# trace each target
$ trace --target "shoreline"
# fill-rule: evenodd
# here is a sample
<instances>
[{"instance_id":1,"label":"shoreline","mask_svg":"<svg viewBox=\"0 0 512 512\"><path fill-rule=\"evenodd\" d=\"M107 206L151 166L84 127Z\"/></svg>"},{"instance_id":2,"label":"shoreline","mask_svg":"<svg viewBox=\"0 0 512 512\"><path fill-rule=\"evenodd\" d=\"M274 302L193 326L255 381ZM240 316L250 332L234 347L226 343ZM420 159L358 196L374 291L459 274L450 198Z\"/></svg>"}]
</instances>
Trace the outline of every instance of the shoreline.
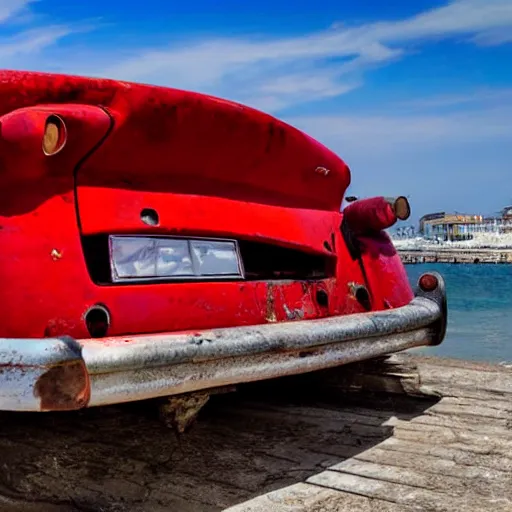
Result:
<instances>
[{"instance_id":1,"label":"shoreline","mask_svg":"<svg viewBox=\"0 0 512 512\"><path fill-rule=\"evenodd\" d=\"M468 264L512 264L512 249L491 249L455 248L433 248L405 249L397 248L397 251L401 258L404 264L439 263L451 263L455 264L459 263Z\"/></svg>"}]
</instances>

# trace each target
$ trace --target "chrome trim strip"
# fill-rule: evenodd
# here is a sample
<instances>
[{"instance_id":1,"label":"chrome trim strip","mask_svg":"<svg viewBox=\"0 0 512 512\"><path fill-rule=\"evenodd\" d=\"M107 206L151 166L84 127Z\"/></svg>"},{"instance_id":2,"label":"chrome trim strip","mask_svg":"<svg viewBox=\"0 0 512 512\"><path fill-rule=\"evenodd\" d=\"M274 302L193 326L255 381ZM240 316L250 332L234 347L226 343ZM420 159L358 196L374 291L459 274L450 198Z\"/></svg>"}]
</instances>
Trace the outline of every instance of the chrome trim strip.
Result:
<instances>
[{"instance_id":1,"label":"chrome trim strip","mask_svg":"<svg viewBox=\"0 0 512 512\"><path fill-rule=\"evenodd\" d=\"M265 352L247 355L194 362L190 361L168 366L158 366L107 373L91 374L91 393L90 406L98 406L166 396L219 387L303 373L342 365L428 344L430 333L428 327L416 330L382 337L332 343L298 351L287 351Z\"/></svg>"},{"instance_id":2,"label":"chrome trim strip","mask_svg":"<svg viewBox=\"0 0 512 512\"><path fill-rule=\"evenodd\" d=\"M436 322L440 316L439 306L433 301L423 298L415 298L411 303L401 308L390 310L333 317L316 320L305 320L202 331L198 333L171 333L141 336L134 336L79 340L83 349L82 354L90 374L110 373L174 365L185 363L233 357L239 357L277 351L300 351L334 343L365 339L373 339L416 330L426 327Z\"/></svg>"}]
</instances>

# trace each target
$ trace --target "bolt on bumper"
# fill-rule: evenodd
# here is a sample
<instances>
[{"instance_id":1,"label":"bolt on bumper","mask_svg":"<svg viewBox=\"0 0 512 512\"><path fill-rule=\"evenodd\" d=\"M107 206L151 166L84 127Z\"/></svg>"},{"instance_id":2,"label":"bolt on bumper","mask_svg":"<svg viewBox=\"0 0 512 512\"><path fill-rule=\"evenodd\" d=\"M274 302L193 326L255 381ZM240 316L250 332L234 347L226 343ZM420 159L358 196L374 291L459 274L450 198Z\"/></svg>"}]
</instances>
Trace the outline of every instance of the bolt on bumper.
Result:
<instances>
[{"instance_id":1,"label":"bolt on bumper","mask_svg":"<svg viewBox=\"0 0 512 512\"><path fill-rule=\"evenodd\" d=\"M390 310L332 317L323 319L208 330L197 333L164 333L155 335L76 340L69 338L13 339L0 338L0 410L27 411L77 410L86 407L134 401L171 395L307 372L377 357L410 348L441 343L446 333L447 312L444 280L436 273L438 288L427 292L419 288L414 299L406 306Z\"/></svg>"}]
</instances>

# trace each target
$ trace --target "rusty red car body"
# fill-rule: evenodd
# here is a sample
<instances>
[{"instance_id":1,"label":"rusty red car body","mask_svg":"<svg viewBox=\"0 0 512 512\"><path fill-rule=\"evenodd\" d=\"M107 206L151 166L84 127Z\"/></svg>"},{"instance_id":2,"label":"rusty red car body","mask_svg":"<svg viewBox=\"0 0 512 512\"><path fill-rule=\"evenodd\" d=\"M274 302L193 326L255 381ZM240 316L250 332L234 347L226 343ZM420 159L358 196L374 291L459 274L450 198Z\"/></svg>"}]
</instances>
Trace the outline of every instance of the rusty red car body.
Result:
<instances>
[{"instance_id":1,"label":"rusty red car body","mask_svg":"<svg viewBox=\"0 0 512 512\"><path fill-rule=\"evenodd\" d=\"M305 134L273 117L241 105L196 93L117 81L28 72L2 71L0 75L0 273L3 313L0 325L0 409L27 410L57 410L133 400L318 369L416 346L442 342L446 318L443 278L436 276L437 288L413 293L400 258L383 229L397 221L394 209L382 197L350 204L345 219L340 207L351 175L345 161ZM236 240L246 272L241 279L115 282L110 277L108 237L113 235ZM100 337L94 335L87 314L96 307L106 312ZM51 152L44 149L50 119L59 130ZM148 223L144 211L156 216Z\"/></svg>"}]
</instances>

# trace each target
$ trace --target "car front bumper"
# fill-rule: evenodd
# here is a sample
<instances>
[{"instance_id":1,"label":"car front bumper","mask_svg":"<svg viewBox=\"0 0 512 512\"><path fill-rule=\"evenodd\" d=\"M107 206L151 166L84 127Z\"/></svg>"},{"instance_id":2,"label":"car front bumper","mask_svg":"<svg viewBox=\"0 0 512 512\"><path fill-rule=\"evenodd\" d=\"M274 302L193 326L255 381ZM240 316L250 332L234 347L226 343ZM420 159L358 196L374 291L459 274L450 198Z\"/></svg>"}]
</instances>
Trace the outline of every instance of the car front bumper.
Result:
<instances>
[{"instance_id":1,"label":"car front bumper","mask_svg":"<svg viewBox=\"0 0 512 512\"><path fill-rule=\"evenodd\" d=\"M443 279L437 273L438 287L428 292L418 289L415 297L408 305L394 309L313 320L228 328L189 333L169 333L153 335L79 340L68 338L17 339L0 338L0 410L27 411L73 410L88 407L148 399L307 372L377 357L414 347L440 344L445 336L447 318L446 297Z\"/></svg>"}]
</instances>

